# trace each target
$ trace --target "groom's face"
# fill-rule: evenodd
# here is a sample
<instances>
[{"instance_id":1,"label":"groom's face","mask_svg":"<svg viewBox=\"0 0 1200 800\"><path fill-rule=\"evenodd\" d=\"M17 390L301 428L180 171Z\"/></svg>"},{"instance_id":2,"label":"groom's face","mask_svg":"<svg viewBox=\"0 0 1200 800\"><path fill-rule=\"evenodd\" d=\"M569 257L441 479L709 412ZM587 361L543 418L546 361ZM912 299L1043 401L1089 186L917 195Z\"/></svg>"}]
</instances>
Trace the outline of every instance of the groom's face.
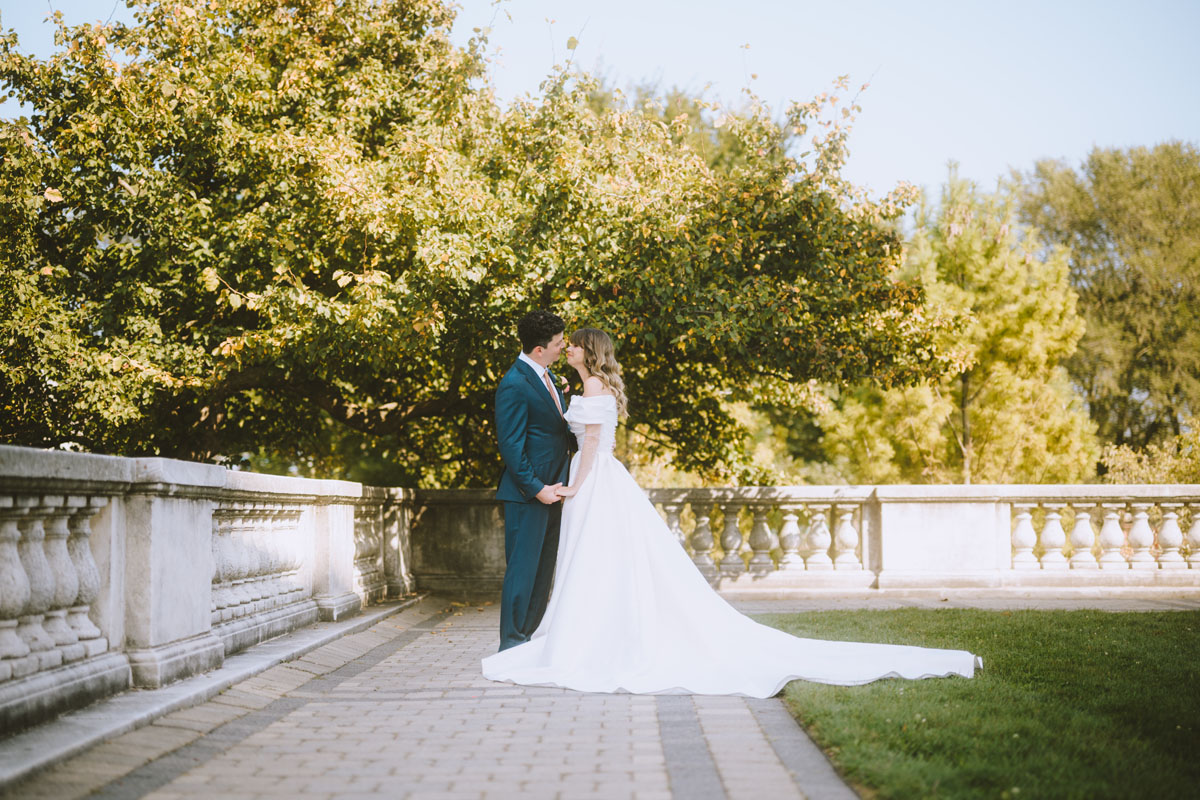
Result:
<instances>
[{"instance_id":1,"label":"groom's face","mask_svg":"<svg viewBox=\"0 0 1200 800\"><path fill-rule=\"evenodd\" d=\"M564 349L566 344L563 334L559 333L552 338L546 347L535 347L533 352L530 355L539 363L547 367L554 363L560 356Z\"/></svg>"}]
</instances>

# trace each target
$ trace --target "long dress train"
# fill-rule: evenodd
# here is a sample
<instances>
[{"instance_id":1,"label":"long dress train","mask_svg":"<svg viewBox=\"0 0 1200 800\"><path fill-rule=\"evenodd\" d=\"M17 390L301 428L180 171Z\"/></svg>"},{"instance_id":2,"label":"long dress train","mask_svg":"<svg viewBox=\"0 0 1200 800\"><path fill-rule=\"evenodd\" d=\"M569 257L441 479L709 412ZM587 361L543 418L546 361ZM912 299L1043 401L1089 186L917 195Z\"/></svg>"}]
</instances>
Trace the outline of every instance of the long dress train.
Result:
<instances>
[{"instance_id":1,"label":"long dress train","mask_svg":"<svg viewBox=\"0 0 1200 800\"><path fill-rule=\"evenodd\" d=\"M709 586L625 467L612 454L617 418L615 397L573 397L565 418L582 445L571 466L572 486L581 469L585 474L579 493L565 502L552 595L542 621L529 641L482 659L483 675L492 680L594 692L681 693L770 697L794 679L841 685L862 684L890 676L911 679L956 675L972 678L978 659L968 651L798 638L751 620L734 609Z\"/></svg>"}]
</instances>

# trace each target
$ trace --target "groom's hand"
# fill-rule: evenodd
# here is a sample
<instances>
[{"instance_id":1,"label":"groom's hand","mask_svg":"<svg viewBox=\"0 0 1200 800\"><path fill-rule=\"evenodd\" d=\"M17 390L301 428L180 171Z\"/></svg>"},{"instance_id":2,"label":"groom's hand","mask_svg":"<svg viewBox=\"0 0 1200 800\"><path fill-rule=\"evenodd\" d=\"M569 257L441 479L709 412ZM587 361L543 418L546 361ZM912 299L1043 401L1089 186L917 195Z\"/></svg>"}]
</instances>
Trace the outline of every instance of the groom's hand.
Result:
<instances>
[{"instance_id":1,"label":"groom's hand","mask_svg":"<svg viewBox=\"0 0 1200 800\"><path fill-rule=\"evenodd\" d=\"M558 489L562 487L562 482L551 485L545 485L542 490L537 493L536 498L541 502L548 505L559 502L562 498L556 495Z\"/></svg>"}]
</instances>

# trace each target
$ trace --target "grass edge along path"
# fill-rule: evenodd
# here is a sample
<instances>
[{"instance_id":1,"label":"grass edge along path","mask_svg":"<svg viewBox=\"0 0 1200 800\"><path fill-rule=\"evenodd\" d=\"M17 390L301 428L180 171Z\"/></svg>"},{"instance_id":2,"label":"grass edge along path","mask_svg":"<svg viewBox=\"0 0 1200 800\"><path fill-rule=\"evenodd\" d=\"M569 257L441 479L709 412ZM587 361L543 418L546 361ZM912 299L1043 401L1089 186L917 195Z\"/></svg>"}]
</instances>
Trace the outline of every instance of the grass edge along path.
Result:
<instances>
[{"instance_id":1,"label":"grass edge along path","mask_svg":"<svg viewBox=\"0 0 1200 800\"><path fill-rule=\"evenodd\" d=\"M899 609L879 611L834 611L756 616L760 621L799 636L822 639L881 642L968 650L983 657L985 667L973 679L883 680L865 686L841 687L794 681L783 692L789 709L855 788L868 798L1074 798L1191 797L1200 779L1200 612L1011 611Z\"/></svg>"}]
</instances>

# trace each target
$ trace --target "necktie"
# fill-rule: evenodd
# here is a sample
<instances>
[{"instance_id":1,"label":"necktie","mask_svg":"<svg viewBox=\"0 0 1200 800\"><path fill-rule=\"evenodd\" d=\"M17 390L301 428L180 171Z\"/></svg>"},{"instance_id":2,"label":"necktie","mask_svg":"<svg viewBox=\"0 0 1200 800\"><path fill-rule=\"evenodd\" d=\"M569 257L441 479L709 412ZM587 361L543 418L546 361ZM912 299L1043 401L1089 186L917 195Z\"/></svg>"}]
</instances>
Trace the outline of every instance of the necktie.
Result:
<instances>
[{"instance_id":1,"label":"necktie","mask_svg":"<svg viewBox=\"0 0 1200 800\"><path fill-rule=\"evenodd\" d=\"M543 377L546 385L554 401L556 407L561 415L563 413L561 405L556 392L550 379L550 373L548 369L543 372Z\"/></svg>"}]
</instances>

